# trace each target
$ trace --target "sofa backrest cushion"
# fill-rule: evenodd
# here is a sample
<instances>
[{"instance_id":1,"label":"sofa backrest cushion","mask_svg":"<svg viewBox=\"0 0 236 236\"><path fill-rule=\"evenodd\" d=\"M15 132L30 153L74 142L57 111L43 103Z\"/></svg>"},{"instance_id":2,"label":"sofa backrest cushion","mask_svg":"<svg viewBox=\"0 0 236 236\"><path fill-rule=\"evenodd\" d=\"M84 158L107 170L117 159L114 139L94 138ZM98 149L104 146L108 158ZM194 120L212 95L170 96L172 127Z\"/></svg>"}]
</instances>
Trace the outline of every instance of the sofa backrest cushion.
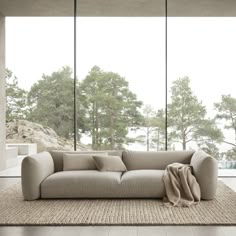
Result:
<instances>
[{"instance_id":1,"label":"sofa backrest cushion","mask_svg":"<svg viewBox=\"0 0 236 236\"><path fill-rule=\"evenodd\" d=\"M122 157L122 151L112 151L108 150L100 151L74 151L56 150L53 150L49 151L52 157L54 162L55 172L63 171L63 155L64 153L73 154L97 154L106 152L109 155L113 155Z\"/></svg>"},{"instance_id":2,"label":"sofa backrest cushion","mask_svg":"<svg viewBox=\"0 0 236 236\"><path fill-rule=\"evenodd\" d=\"M145 151L129 151L127 150L123 152L123 161L126 166L127 170L151 169L155 169L164 170L166 167L168 165L175 162L186 164L190 164L191 158L194 152L195 151L160 151L156 152L150 151L149 152Z\"/></svg>"},{"instance_id":3,"label":"sofa backrest cushion","mask_svg":"<svg viewBox=\"0 0 236 236\"><path fill-rule=\"evenodd\" d=\"M63 156L63 171L80 170L95 170L97 169L95 163L93 159L92 154L72 154L64 153Z\"/></svg>"}]
</instances>

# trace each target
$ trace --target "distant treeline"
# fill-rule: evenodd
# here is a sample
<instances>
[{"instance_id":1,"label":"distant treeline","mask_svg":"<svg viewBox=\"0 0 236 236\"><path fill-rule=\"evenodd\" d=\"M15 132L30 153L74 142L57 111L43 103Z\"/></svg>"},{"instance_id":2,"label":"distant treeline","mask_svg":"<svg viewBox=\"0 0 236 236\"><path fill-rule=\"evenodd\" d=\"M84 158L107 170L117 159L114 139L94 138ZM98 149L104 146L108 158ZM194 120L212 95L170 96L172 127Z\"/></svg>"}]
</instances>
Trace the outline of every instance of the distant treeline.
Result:
<instances>
[{"instance_id":1,"label":"distant treeline","mask_svg":"<svg viewBox=\"0 0 236 236\"><path fill-rule=\"evenodd\" d=\"M165 121L165 108L161 108L156 110L137 99L137 95L130 90L128 81L117 73L104 71L97 66L94 66L83 80L78 82L76 87L77 97L77 135L79 139L82 133L92 136L92 148L97 150L108 149L122 149L124 144L135 142L145 143L148 151L150 147L156 146L156 150L163 150L165 146L165 138L166 134ZM217 114L214 119L208 119L206 108L200 100L195 95L191 88L190 80L187 76L173 81L171 88L171 102L167 105L168 123L168 130L167 134L168 148L171 150L176 142L180 143L184 151L191 142L195 142L199 148L203 149L218 159L236 160L236 98L231 97L231 95L222 95L220 102L214 104ZM57 134L68 139L73 138L74 134L74 82L72 69L68 67L64 67L58 71L54 72L50 75L45 75L31 87L30 92L19 87L18 80L9 69L6 70L6 79L7 109L6 116L7 120L16 119L24 119L42 124L50 127L55 130ZM222 131L217 125L217 121L222 120L225 124L224 128L233 130L235 135L234 141L226 140ZM142 129L146 135L140 135L135 138L128 137L128 127L134 127L134 129ZM230 150L224 153L219 150L219 143L226 143L232 147Z\"/></svg>"}]
</instances>

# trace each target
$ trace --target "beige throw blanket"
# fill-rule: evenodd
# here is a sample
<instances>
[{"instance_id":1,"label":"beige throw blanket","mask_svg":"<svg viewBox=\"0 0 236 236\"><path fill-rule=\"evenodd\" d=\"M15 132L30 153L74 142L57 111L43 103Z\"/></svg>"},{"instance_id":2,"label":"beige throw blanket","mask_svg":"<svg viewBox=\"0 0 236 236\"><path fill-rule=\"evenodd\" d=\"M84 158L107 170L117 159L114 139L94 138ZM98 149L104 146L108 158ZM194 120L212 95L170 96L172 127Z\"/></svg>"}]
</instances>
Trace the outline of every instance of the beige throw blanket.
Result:
<instances>
[{"instance_id":1,"label":"beige throw blanket","mask_svg":"<svg viewBox=\"0 0 236 236\"><path fill-rule=\"evenodd\" d=\"M174 163L167 166L164 173L163 179L166 192L166 197L164 197L164 204L169 207L171 206L188 207L200 201L201 196L199 184L197 182L195 176L192 175L191 166L178 163Z\"/></svg>"}]
</instances>

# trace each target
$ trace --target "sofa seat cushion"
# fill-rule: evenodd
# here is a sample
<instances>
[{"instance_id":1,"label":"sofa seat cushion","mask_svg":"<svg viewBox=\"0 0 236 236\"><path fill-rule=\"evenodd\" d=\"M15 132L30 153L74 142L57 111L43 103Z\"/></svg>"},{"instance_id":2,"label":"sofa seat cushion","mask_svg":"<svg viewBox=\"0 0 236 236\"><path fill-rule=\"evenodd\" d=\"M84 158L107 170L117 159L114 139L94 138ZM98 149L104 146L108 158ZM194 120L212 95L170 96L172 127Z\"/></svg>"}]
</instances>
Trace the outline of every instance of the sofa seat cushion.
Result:
<instances>
[{"instance_id":1,"label":"sofa seat cushion","mask_svg":"<svg viewBox=\"0 0 236 236\"><path fill-rule=\"evenodd\" d=\"M122 172L101 172L97 170L81 170L79 171L65 171L57 172L51 175L44 180L41 185L41 197L44 198L113 198L119 195L119 189L118 187L120 183L121 176Z\"/></svg>"},{"instance_id":2,"label":"sofa seat cushion","mask_svg":"<svg viewBox=\"0 0 236 236\"><path fill-rule=\"evenodd\" d=\"M123 174L121 180L121 185L120 183L121 191L123 197L134 198L162 198L164 195L164 186L162 178L163 178L164 170L134 170L132 171L128 171Z\"/></svg>"}]
</instances>

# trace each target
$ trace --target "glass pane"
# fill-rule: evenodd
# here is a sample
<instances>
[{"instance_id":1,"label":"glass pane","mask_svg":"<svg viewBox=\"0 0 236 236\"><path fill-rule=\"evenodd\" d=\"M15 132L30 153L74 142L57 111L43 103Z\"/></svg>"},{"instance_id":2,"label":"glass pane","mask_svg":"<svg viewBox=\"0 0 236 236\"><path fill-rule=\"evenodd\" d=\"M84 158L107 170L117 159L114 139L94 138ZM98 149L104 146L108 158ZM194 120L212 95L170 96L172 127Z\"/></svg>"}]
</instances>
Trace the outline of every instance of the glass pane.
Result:
<instances>
[{"instance_id":1,"label":"glass pane","mask_svg":"<svg viewBox=\"0 0 236 236\"><path fill-rule=\"evenodd\" d=\"M74 133L73 128L73 67L74 50L73 37L73 17L16 17L6 18L6 97L7 101L6 121L7 167L12 167L18 164L25 155L52 149L69 149L73 150L73 137ZM13 172L9 171L4 173L10 174Z\"/></svg>"},{"instance_id":2,"label":"glass pane","mask_svg":"<svg viewBox=\"0 0 236 236\"><path fill-rule=\"evenodd\" d=\"M164 119L165 97L165 21L164 17L93 17L78 17L77 40L77 67L79 83L78 87L80 99L79 103L80 129L81 143L89 145L93 149L116 149L155 150L164 149Z\"/></svg>"},{"instance_id":3,"label":"glass pane","mask_svg":"<svg viewBox=\"0 0 236 236\"><path fill-rule=\"evenodd\" d=\"M168 91L168 135L170 148L178 150L187 149L202 149L209 153L219 161L220 175L235 175L236 173L236 114L236 95L234 87L234 82L236 75L234 59L236 54L236 18L230 17L168 17Z\"/></svg>"}]
</instances>

